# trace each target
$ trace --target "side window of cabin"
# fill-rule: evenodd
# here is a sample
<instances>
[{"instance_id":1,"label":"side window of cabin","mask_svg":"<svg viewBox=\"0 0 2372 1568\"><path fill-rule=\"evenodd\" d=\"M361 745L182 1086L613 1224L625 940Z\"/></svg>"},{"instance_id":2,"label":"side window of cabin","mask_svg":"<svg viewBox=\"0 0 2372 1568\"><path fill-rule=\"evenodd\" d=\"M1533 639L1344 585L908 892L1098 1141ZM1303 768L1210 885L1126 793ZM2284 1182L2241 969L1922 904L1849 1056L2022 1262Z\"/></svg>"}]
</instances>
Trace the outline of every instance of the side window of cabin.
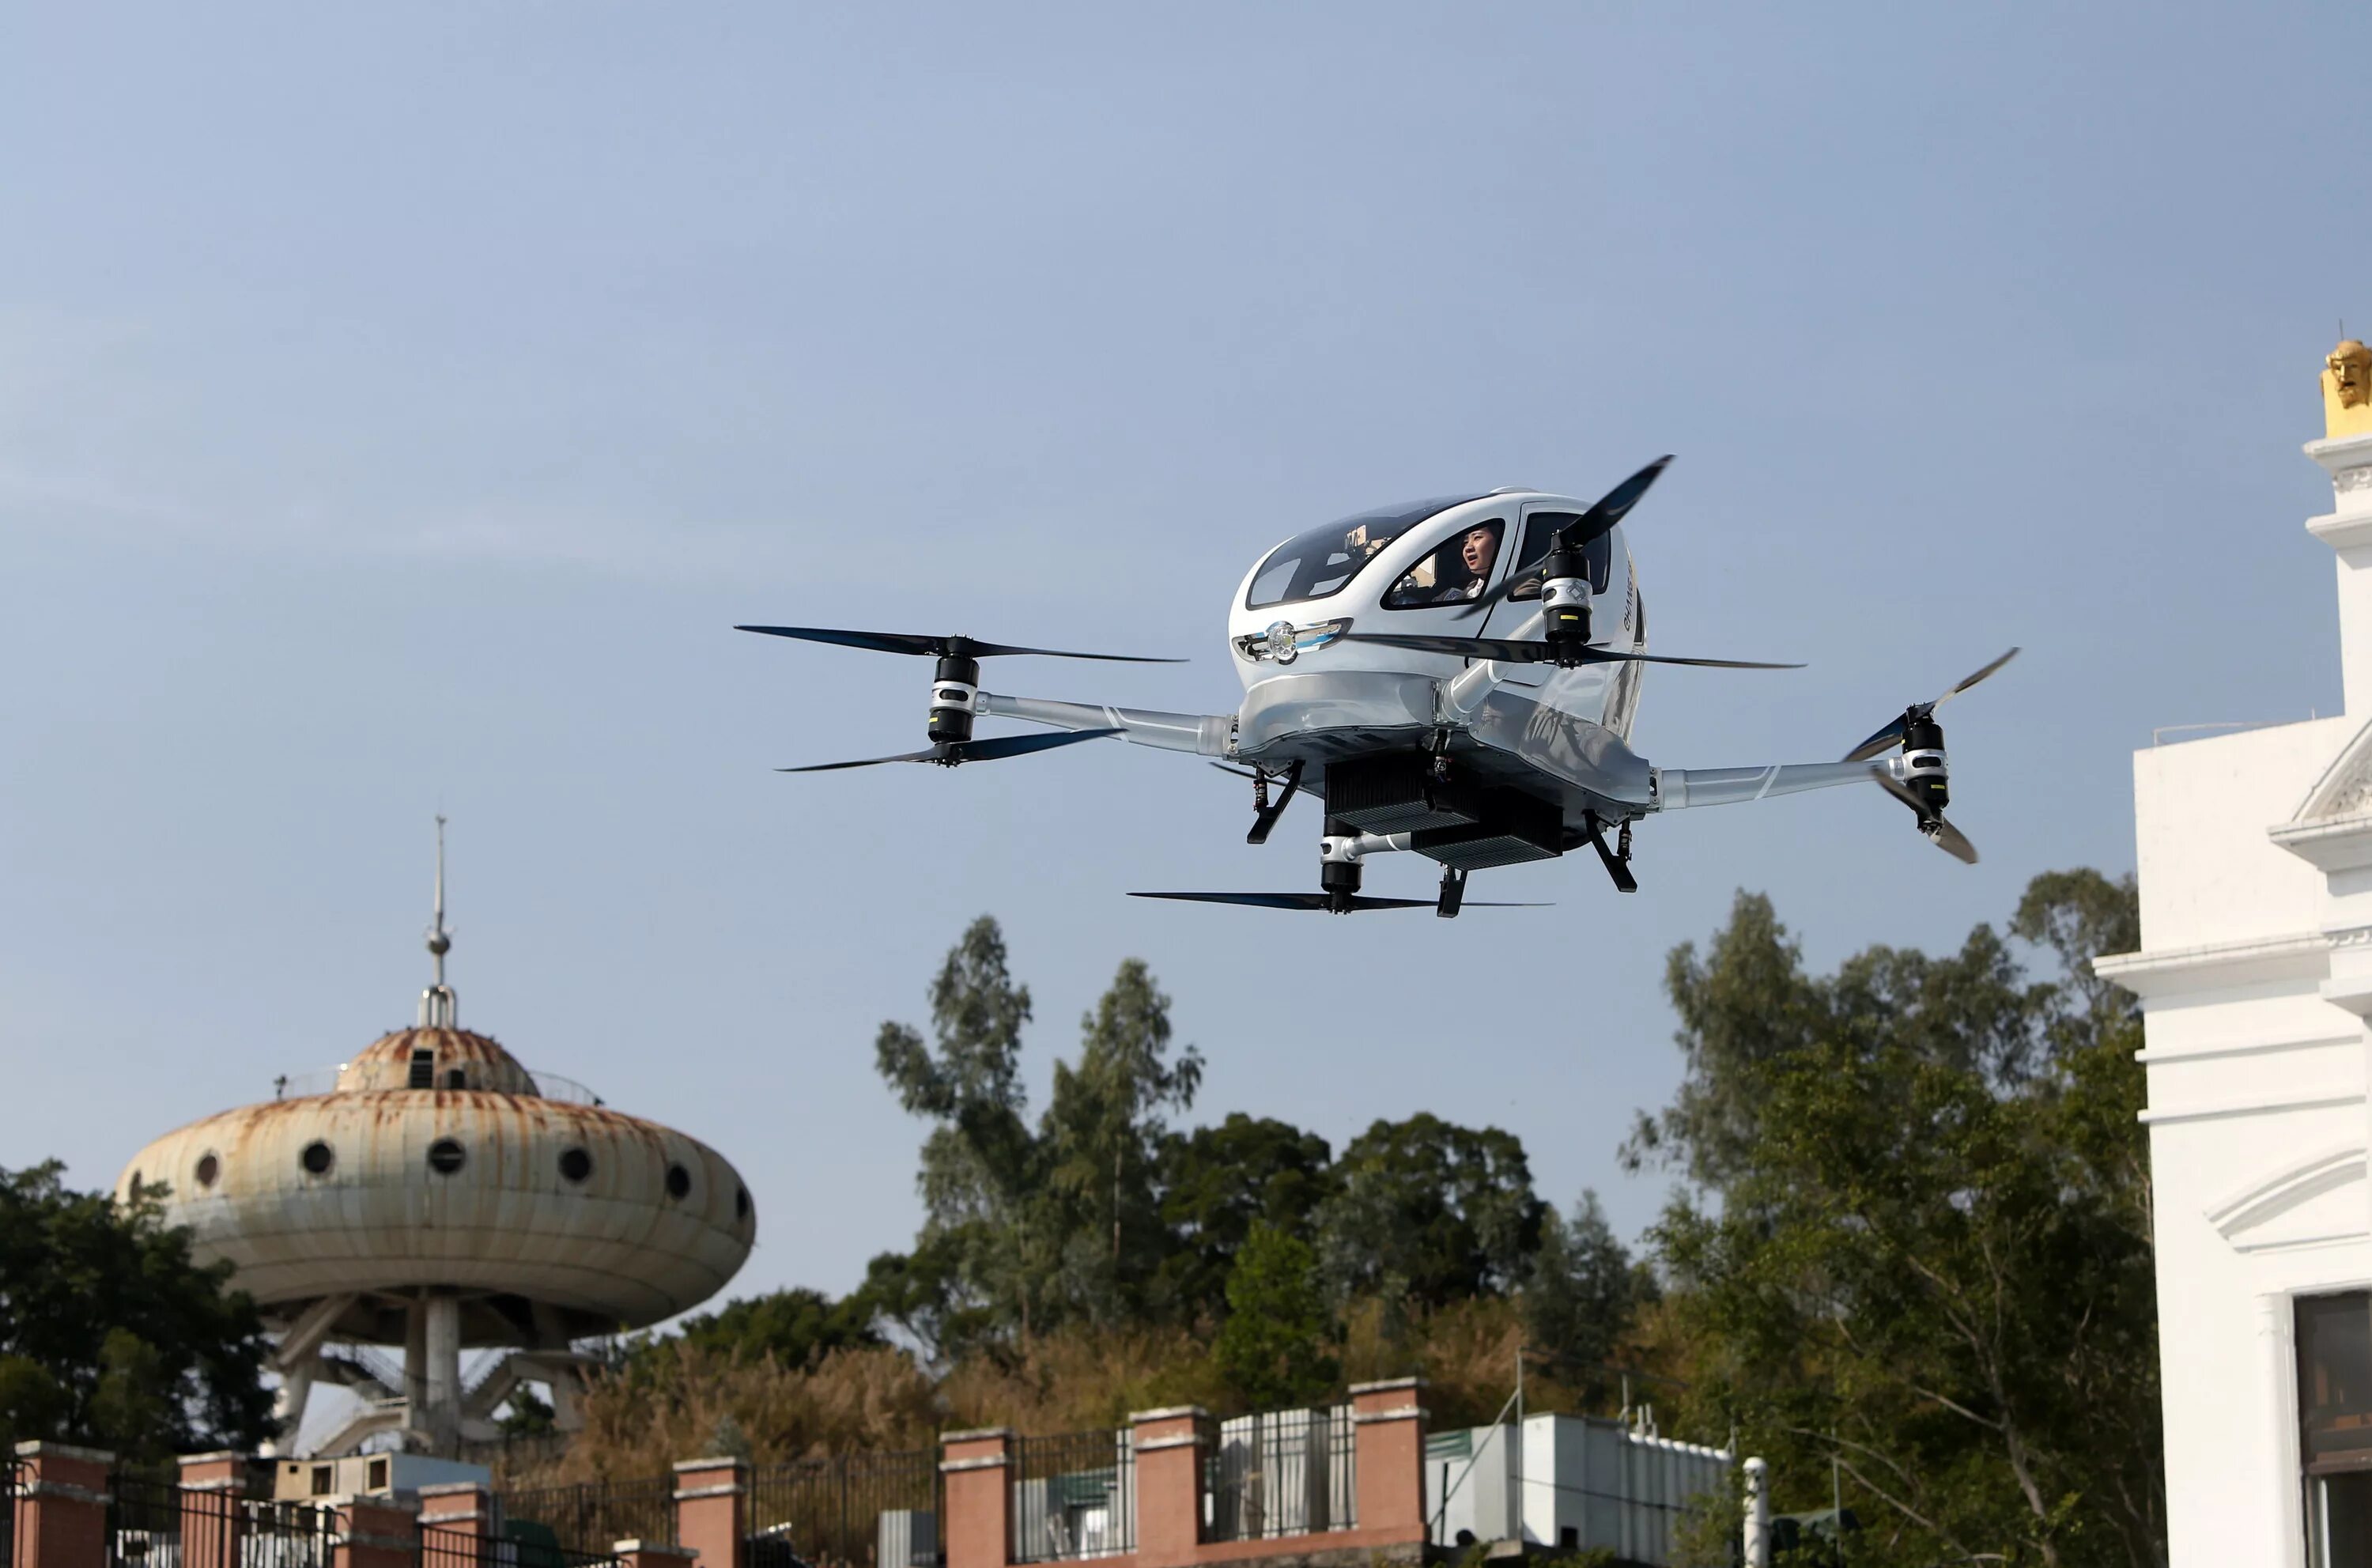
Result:
<instances>
[{"instance_id":1,"label":"side window of cabin","mask_svg":"<svg viewBox=\"0 0 2372 1568\"><path fill-rule=\"evenodd\" d=\"M1526 520L1523 547L1517 557L1518 566L1537 561L1546 554L1552 536L1556 530L1578 520L1579 514L1554 512L1534 512ZM1584 552L1587 574L1593 594L1607 592L1611 566L1611 534L1595 540ZM1515 600L1537 600L1541 591L1536 580L1519 588L1508 597Z\"/></svg>"},{"instance_id":2,"label":"side window of cabin","mask_svg":"<svg viewBox=\"0 0 2372 1568\"><path fill-rule=\"evenodd\" d=\"M1460 602L1478 597L1486 587L1496 565L1506 529L1505 520L1493 518L1459 530L1427 554L1384 595L1383 609L1400 610Z\"/></svg>"}]
</instances>

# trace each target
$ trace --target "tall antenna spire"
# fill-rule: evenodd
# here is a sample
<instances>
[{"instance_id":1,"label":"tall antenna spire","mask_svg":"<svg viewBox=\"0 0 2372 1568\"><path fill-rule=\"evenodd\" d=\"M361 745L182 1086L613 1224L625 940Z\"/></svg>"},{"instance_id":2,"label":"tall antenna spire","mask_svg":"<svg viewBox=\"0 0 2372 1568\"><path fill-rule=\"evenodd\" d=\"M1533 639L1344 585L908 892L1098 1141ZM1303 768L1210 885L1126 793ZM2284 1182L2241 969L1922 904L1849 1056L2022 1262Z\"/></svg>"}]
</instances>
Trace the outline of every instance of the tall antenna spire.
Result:
<instances>
[{"instance_id":1,"label":"tall antenna spire","mask_svg":"<svg viewBox=\"0 0 2372 1568\"><path fill-rule=\"evenodd\" d=\"M426 935L426 947L434 961L433 984L422 993L417 1017L418 1027L455 1028L457 995L445 981L445 957L451 946L451 936L445 927L445 830L447 819L441 813L435 818L436 831L436 860L433 923Z\"/></svg>"}]
</instances>

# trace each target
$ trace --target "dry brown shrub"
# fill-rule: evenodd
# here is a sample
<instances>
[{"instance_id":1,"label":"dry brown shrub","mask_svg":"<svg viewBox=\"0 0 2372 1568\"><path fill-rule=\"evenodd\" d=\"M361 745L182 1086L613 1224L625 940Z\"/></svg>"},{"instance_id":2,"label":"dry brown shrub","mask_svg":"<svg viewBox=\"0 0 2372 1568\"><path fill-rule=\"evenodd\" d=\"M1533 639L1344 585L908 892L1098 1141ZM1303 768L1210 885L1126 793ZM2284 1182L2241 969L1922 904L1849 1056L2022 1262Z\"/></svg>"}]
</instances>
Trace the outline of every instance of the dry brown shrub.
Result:
<instances>
[{"instance_id":1,"label":"dry brown shrub","mask_svg":"<svg viewBox=\"0 0 2372 1568\"><path fill-rule=\"evenodd\" d=\"M1028 1436L1122 1425L1134 1411L1189 1404L1222 1409L1225 1396L1203 1342L1184 1329L1077 1329L1038 1337L1005 1357L974 1356L952 1368L940 1385L941 1404L950 1429L1005 1424Z\"/></svg>"},{"instance_id":2,"label":"dry brown shrub","mask_svg":"<svg viewBox=\"0 0 2372 1568\"><path fill-rule=\"evenodd\" d=\"M757 1464L835 1454L928 1446L942 1431L999 1425L1036 1436L1122 1425L1134 1411L1196 1403L1225 1416L1239 1409L1216 1374L1204 1339L1183 1328L1076 1329L1037 1336L1024 1346L972 1355L935 1377L905 1352L889 1348L837 1352L805 1370L672 1344L599 1381L585 1400L586 1426L562 1452L532 1447L497 1463L497 1484L511 1487L664 1476L677 1460L708 1455L734 1436ZM1479 1298L1413 1317L1371 1301L1355 1305L1346 1317L1340 1351L1345 1383L1422 1374L1429 1382L1424 1400L1435 1430L1488 1423L1511 1392L1522 1328L1515 1302ZM1526 1373L1527 1411L1612 1414L1620 1378L1563 1380L1536 1367ZM1652 1307L1617 1355L1626 1365L1670 1376L1688 1376L1688 1347ZM1684 1403L1669 1386L1642 1381L1635 1392L1677 1415Z\"/></svg>"},{"instance_id":3,"label":"dry brown shrub","mask_svg":"<svg viewBox=\"0 0 2372 1568\"><path fill-rule=\"evenodd\" d=\"M533 1474L505 1478L507 1485L532 1485L644 1478L667 1474L677 1460L710 1455L737 1437L751 1462L764 1464L833 1453L919 1447L933 1442L939 1422L933 1382L907 1353L891 1348L846 1350L829 1354L810 1369L783 1367L771 1359L739 1362L724 1353L675 1344L598 1382L584 1401L585 1424L563 1457Z\"/></svg>"}]
</instances>

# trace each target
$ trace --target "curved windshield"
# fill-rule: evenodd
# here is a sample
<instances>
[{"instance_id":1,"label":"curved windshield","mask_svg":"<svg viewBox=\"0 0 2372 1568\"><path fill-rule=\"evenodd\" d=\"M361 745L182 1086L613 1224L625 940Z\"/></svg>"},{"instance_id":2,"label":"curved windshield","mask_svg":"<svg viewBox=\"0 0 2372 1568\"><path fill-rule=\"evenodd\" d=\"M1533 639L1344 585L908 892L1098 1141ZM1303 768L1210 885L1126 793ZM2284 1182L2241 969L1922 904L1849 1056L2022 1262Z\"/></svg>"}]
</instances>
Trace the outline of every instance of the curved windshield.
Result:
<instances>
[{"instance_id":1,"label":"curved windshield","mask_svg":"<svg viewBox=\"0 0 2372 1568\"><path fill-rule=\"evenodd\" d=\"M1476 494L1460 494L1424 500L1352 516L1298 535L1277 547L1256 571L1246 601L1246 609L1256 610L1291 601L1327 597L1340 590L1366 561L1407 529L1448 508L1481 497Z\"/></svg>"}]
</instances>

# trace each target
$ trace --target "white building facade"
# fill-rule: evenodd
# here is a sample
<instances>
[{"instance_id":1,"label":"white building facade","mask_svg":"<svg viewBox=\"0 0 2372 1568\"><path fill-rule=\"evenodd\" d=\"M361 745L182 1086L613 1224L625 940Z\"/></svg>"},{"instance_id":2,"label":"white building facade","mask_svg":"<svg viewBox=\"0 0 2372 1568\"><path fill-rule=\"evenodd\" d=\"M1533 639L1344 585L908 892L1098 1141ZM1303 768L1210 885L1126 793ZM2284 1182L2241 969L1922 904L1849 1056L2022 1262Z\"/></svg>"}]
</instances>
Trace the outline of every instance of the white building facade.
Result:
<instances>
[{"instance_id":1,"label":"white building facade","mask_svg":"<svg viewBox=\"0 0 2372 1568\"><path fill-rule=\"evenodd\" d=\"M2331 477L2334 509L2306 523L2336 554L2344 698L2343 714L2155 747L2135 756L2135 802L2143 951L2099 960L2099 972L2137 993L2144 1006L2164 1400L2169 1540L2174 1568L2244 1563L2372 1568L2372 1186L2366 1162L2372 1137L2372 390L2362 344L2334 352L2323 373L2328 436L2305 449Z\"/></svg>"}]
</instances>

